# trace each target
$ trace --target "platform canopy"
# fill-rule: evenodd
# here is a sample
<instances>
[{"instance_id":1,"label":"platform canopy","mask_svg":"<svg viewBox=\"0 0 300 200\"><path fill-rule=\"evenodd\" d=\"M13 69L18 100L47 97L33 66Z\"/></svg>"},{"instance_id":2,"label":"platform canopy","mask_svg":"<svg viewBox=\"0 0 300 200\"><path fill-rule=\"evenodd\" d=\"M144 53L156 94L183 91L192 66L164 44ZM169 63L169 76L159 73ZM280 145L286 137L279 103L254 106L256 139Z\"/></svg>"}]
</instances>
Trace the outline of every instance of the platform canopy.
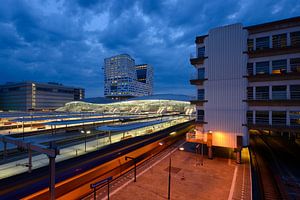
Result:
<instances>
[{"instance_id":1,"label":"platform canopy","mask_svg":"<svg viewBox=\"0 0 300 200\"><path fill-rule=\"evenodd\" d=\"M53 126L60 125L66 125L79 124L95 122L105 121L116 120L120 120L126 118L124 117L104 117L100 118L91 118L87 119L73 120L54 121L50 122L43 123L43 124L48 125L55 125Z\"/></svg>"},{"instance_id":2,"label":"platform canopy","mask_svg":"<svg viewBox=\"0 0 300 200\"><path fill-rule=\"evenodd\" d=\"M106 125L95 128L97 129L95 130L102 131L121 132L123 132L128 131L141 128L158 124L169 121L171 120L162 119L164 120L156 120L143 122L133 123L122 125Z\"/></svg>"}]
</instances>

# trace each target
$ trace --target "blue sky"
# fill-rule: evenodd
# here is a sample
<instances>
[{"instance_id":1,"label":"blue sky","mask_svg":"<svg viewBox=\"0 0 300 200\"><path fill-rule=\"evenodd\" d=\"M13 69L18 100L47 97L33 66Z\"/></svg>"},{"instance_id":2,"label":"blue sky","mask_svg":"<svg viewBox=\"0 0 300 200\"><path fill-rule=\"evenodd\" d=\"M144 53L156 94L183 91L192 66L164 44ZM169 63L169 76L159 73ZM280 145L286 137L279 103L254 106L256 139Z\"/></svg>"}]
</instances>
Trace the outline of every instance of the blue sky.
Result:
<instances>
[{"instance_id":1,"label":"blue sky","mask_svg":"<svg viewBox=\"0 0 300 200\"><path fill-rule=\"evenodd\" d=\"M154 86L155 93L170 93L194 95L195 91L194 87L188 84L194 69L189 63L190 54L194 52L195 47L194 40L196 35L206 34L209 29L218 26L239 22L245 25L252 25L296 16L300 16L300 0L244 0L238 1L228 0L141 0L1 0L0 9L0 63L1 69L0 82L30 80L42 82L59 82L67 85L85 87L87 97L103 96L103 58L122 53L127 53L134 57L137 63L147 63L152 65L155 71Z\"/></svg>"}]
</instances>

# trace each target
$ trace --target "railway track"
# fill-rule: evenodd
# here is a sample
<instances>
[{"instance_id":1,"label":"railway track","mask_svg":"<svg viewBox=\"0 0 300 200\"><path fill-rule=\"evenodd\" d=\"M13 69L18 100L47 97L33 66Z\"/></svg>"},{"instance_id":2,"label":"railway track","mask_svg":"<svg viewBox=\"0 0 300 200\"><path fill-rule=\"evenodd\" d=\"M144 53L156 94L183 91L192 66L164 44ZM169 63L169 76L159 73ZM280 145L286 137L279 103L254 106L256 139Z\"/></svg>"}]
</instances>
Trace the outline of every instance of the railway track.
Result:
<instances>
[{"instance_id":1,"label":"railway track","mask_svg":"<svg viewBox=\"0 0 300 200\"><path fill-rule=\"evenodd\" d=\"M80 174L94 167L124 155L129 152L142 147L146 145L162 139L169 135L169 133L176 130L180 130L191 126L191 122L187 122L159 131L154 135L141 136L137 138L134 138L110 145L108 147L101 150L89 153L67 161L64 161L57 163L57 176L56 180L60 182L72 177ZM12 196L19 198L26 196L43 188L47 187L48 183L48 167L43 167L32 171L29 177L27 173L20 174L3 180L2 185L0 188L0 199L11 199ZM61 185L57 190L57 194L59 197L63 193L70 189L70 186L75 187L82 186L82 181L86 182L88 178L84 177L84 179L80 179L76 180L76 185L73 181L71 185ZM42 194L42 196L48 198L47 192ZM115 169L119 173L120 169ZM98 174L92 173L91 175L98 175ZM15 191L19 191L16 195Z\"/></svg>"},{"instance_id":2,"label":"railway track","mask_svg":"<svg viewBox=\"0 0 300 200\"><path fill-rule=\"evenodd\" d=\"M263 199L267 200L280 199L300 199L300 187L298 188L299 184L298 179L293 176L289 166L286 164L285 160L292 159L295 165L299 162L293 157L287 153L288 147L280 147L265 136L260 136L256 135L250 137L250 148L252 173L253 179L253 184L254 192L253 199ZM286 182L287 178L290 182Z\"/></svg>"}]
</instances>

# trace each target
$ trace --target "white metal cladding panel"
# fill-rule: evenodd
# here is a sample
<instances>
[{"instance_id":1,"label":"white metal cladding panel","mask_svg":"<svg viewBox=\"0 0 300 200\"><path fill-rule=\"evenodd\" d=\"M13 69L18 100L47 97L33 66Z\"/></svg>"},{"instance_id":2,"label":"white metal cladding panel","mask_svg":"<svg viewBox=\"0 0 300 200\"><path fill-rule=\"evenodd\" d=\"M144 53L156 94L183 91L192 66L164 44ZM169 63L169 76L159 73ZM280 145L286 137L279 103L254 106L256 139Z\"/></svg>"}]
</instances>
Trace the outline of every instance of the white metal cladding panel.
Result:
<instances>
[{"instance_id":1,"label":"white metal cladding panel","mask_svg":"<svg viewBox=\"0 0 300 200\"><path fill-rule=\"evenodd\" d=\"M205 124L205 131L209 130L213 131L213 145L215 146L232 147L230 148L236 147L236 136L239 135L243 136L244 145L248 145L248 137L247 128L241 125L246 124L246 115L247 105L243 101L246 97L247 80L243 77L246 73L247 56L242 52L246 50L247 40L247 31L243 29L241 24L236 24L228 26L217 28L210 31L207 41L207 46L206 48L208 57L205 64L206 74L208 81L204 81L205 92L205 96L208 102L204 104L205 114L205 120L209 124Z\"/></svg>"}]
</instances>

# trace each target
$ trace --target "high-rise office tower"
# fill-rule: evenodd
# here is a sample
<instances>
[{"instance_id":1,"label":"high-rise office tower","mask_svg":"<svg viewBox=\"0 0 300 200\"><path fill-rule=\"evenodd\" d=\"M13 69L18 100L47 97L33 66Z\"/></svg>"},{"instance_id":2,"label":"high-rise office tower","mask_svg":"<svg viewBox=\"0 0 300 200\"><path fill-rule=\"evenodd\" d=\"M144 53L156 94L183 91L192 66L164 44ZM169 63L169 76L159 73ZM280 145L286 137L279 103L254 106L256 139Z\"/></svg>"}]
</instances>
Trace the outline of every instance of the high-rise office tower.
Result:
<instances>
[{"instance_id":1,"label":"high-rise office tower","mask_svg":"<svg viewBox=\"0 0 300 200\"><path fill-rule=\"evenodd\" d=\"M135 65L135 60L127 54L122 54L115 56L104 59L104 97L120 100L126 99L138 96L144 96L152 94L153 82L153 70L151 66L146 64L142 65Z\"/></svg>"}]
</instances>

